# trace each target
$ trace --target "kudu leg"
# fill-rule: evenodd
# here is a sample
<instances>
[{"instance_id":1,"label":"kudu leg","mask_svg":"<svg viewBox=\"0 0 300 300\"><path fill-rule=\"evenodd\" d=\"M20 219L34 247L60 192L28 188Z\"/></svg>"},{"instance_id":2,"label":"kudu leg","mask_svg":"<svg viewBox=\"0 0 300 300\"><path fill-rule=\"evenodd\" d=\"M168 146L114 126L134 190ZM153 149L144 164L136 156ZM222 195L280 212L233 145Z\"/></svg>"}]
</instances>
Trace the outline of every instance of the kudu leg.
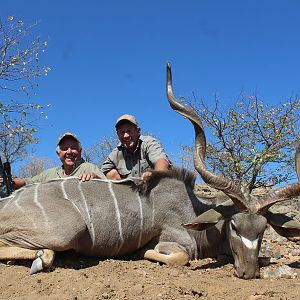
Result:
<instances>
[{"instance_id":1,"label":"kudu leg","mask_svg":"<svg viewBox=\"0 0 300 300\"><path fill-rule=\"evenodd\" d=\"M31 267L30 274L36 273L44 269L52 266L55 254L53 250L48 249L32 250L14 246L10 246L0 241L0 261L3 260L34 260Z\"/></svg>"},{"instance_id":2,"label":"kudu leg","mask_svg":"<svg viewBox=\"0 0 300 300\"><path fill-rule=\"evenodd\" d=\"M185 250L183 250L181 246L176 243L170 242L161 242L156 245L154 249L150 249L146 247L140 250L139 252L144 258L149 260L156 261L169 265L185 265L189 262L190 258L188 254Z\"/></svg>"}]
</instances>

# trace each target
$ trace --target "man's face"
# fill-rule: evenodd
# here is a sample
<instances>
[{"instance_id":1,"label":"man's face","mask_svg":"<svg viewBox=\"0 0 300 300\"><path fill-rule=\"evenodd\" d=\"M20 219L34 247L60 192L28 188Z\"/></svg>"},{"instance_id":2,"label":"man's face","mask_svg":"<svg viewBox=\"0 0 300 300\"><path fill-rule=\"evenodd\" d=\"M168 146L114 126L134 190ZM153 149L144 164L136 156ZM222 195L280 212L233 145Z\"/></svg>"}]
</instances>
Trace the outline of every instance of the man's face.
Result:
<instances>
[{"instance_id":1,"label":"man's face","mask_svg":"<svg viewBox=\"0 0 300 300\"><path fill-rule=\"evenodd\" d=\"M79 149L79 146L77 141L72 138L64 138L60 143L59 145L60 151L58 154L59 157L64 166L74 166L75 162L81 159L81 149Z\"/></svg>"},{"instance_id":2,"label":"man's face","mask_svg":"<svg viewBox=\"0 0 300 300\"><path fill-rule=\"evenodd\" d=\"M117 127L117 134L120 141L123 146L130 152L134 152L136 148L138 139L139 139L140 133L140 129L134 125L128 122L122 124Z\"/></svg>"}]
</instances>

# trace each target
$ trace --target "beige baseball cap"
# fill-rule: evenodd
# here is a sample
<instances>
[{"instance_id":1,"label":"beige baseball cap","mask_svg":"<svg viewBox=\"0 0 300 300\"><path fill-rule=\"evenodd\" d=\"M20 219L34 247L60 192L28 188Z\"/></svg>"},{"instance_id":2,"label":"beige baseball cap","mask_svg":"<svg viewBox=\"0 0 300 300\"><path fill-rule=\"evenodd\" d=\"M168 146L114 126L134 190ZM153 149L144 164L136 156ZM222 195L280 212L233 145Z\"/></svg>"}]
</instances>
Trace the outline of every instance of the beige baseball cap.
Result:
<instances>
[{"instance_id":1,"label":"beige baseball cap","mask_svg":"<svg viewBox=\"0 0 300 300\"><path fill-rule=\"evenodd\" d=\"M72 139L76 140L79 144L80 142L76 135L70 132L66 132L64 133L60 136L58 140L57 145L59 145L64 138L69 137L74 138Z\"/></svg>"},{"instance_id":2,"label":"beige baseball cap","mask_svg":"<svg viewBox=\"0 0 300 300\"><path fill-rule=\"evenodd\" d=\"M115 126L117 128L118 125L123 121L127 121L133 124L138 127L138 122L137 122L135 117L133 115L125 114L121 116L117 119Z\"/></svg>"}]
</instances>

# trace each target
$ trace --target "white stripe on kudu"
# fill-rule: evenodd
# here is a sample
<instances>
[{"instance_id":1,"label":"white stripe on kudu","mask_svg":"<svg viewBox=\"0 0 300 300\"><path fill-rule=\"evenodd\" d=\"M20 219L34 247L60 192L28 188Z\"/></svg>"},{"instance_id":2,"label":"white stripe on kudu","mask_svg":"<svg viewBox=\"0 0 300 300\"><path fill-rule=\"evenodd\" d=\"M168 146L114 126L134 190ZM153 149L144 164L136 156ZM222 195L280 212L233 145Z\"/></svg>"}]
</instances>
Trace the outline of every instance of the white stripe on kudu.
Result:
<instances>
[{"instance_id":1,"label":"white stripe on kudu","mask_svg":"<svg viewBox=\"0 0 300 300\"><path fill-rule=\"evenodd\" d=\"M258 243L258 238L254 240L249 240L249 239L245 237L240 234L237 235L241 238L241 240L246 247L251 250L257 249ZM236 226L234 220L232 220L230 224L230 231L234 231L232 227L231 223L235 226Z\"/></svg>"},{"instance_id":2,"label":"white stripe on kudu","mask_svg":"<svg viewBox=\"0 0 300 300\"><path fill-rule=\"evenodd\" d=\"M253 249L253 250L257 248L258 244L258 239L256 239L252 241L242 236L240 236L242 241L247 248L249 249Z\"/></svg>"},{"instance_id":3,"label":"white stripe on kudu","mask_svg":"<svg viewBox=\"0 0 300 300\"><path fill-rule=\"evenodd\" d=\"M114 201L115 208L118 224L120 239L120 244L118 248L116 249L115 254L116 255L117 255L122 247L123 247L124 241L123 235L121 222L121 218L119 209L116 196L113 190L112 186L112 182L109 182L108 184L109 190Z\"/></svg>"},{"instance_id":4,"label":"white stripe on kudu","mask_svg":"<svg viewBox=\"0 0 300 300\"><path fill-rule=\"evenodd\" d=\"M142 241L143 225L143 218L142 203L141 199L138 193L136 195L139 203L140 213L140 231L139 235L138 248L142 247L141 246Z\"/></svg>"},{"instance_id":5,"label":"white stripe on kudu","mask_svg":"<svg viewBox=\"0 0 300 300\"><path fill-rule=\"evenodd\" d=\"M60 184L61 190L63 194L63 197L71 203L76 209L79 213L83 220L85 220L84 215L83 217L82 213L74 201L68 197L68 193L67 195L64 185L67 181L67 179L63 179L65 180L62 180Z\"/></svg>"},{"instance_id":6,"label":"white stripe on kudu","mask_svg":"<svg viewBox=\"0 0 300 300\"><path fill-rule=\"evenodd\" d=\"M15 201L16 206L22 211L23 211L22 209L17 202L19 195L21 195L18 193L13 194L13 195L6 198L5 200L6 202L7 201L2 208L2 210L6 208L6 206L7 206L13 201ZM2 197L2 200L0 201L4 201ZM6 200L9 199L8 201ZM17 200L15 200L16 198Z\"/></svg>"},{"instance_id":7,"label":"white stripe on kudu","mask_svg":"<svg viewBox=\"0 0 300 300\"><path fill-rule=\"evenodd\" d=\"M90 213L86 200L85 196L82 189L82 182L80 179L79 183L78 188L80 192L81 197L84 203L85 208L87 216L88 216L88 223L89 221L88 228L89 228L91 232L92 244L94 247L95 243L95 232L93 224L91 220L91 216Z\"/></svg>"},{"instance_id":8,"label":"white stripe on kudu","mask_svg":"<svg viewBox=\"0 0 300 300\"><path fill-rule=\"evenodd\" d=\"M66 181L64 180L65 181L61 181L60 185L63 195L65 199L69 200L69 198L65 190L64 185ZM77 207L77 206L75 207L79 210Z\"/></svg>"},{"instance_id":9,"label":"white stripe on kudu","mask_svg":"<svg viewBox=\"0 0 300 300\"><path fill-rule=\"evenodd\" d=\"M152 204L152 228L154 228L155 224L155 199L153 199Z\"/></svg>"},{"instance_id":10,"label":"white stripe on kudu","mask_svg":"<svg viewBox=\"0 0 300 300\"><path fill-rule=\"evenodd\" d=\"M39 183L35 185L34 186L34 202L40 209L44 218L46 224L48 224L49 223L47 215L42 205L39 203L38 198L38 188L40 187L40 183Z\"/></svg>"},{"instance_id":11,"label":"white stripe on kudu","mask_svg":"<svg viewBox=\"0 0 300 300\"><path fill-rule=\"evenodd\" d=\"M65 179L61 181L60 185L63 195L66 200L70 201L73 206L74 206L79 213L83 219L84 221L84 215L83 217L82 213L76 204L73 200L69 198L66 192L64 185L65 184L67 179Z\"/></svg>"}]
</instances>

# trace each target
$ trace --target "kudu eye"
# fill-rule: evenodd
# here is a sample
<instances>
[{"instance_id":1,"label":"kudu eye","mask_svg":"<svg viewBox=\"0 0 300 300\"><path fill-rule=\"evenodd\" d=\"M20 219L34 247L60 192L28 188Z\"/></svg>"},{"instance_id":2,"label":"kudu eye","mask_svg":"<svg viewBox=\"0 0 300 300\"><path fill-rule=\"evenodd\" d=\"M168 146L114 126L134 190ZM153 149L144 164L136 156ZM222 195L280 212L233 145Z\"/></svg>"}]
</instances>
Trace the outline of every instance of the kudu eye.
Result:
<instances>
[{"instance_id":1,"label":"kudu eye","mask_svg":"<svg viewBox=\"0 0 300 300\"><path fill-rule=\"evenodd\" d=\"M232 233L234 233L238 236L240 237L240 235L234 221L235 220L231 220L230 225Z\"/></svg>"}]
</instances>

